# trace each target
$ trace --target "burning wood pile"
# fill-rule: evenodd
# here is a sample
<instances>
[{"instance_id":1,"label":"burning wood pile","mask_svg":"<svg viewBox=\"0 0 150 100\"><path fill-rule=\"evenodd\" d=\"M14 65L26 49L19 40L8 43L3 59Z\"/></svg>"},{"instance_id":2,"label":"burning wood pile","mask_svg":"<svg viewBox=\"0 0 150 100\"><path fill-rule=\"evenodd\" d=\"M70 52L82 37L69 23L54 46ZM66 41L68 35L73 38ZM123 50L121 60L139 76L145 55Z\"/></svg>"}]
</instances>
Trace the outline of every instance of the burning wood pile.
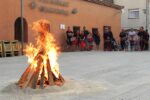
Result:
<instances>
[{"instance_id":1,"label":"burning wood pile","mask_svg":"<svg viewBox=\"0 0 150 100\"><path fill-rule=\"evenodd\" d=\"M42 88L42 89L47 86L52 86L54 85L61 86L63 85L65 81L63 77L61 75L59 71L59 66L57 62L57 59L60 52L59 48L56 44L56 40L54 38L50 32L49 34L49 22L45 20L41 20L34 23L33 23L32 27L35 32L36 30L37 36L36 41L36 45L30 44L26 47L25 52L28 58L28 61L30 65L28 67L20 79L17 84L19 87L24 88L30 87L34 89L38 88Z\"/></svg>"}]
</instances>

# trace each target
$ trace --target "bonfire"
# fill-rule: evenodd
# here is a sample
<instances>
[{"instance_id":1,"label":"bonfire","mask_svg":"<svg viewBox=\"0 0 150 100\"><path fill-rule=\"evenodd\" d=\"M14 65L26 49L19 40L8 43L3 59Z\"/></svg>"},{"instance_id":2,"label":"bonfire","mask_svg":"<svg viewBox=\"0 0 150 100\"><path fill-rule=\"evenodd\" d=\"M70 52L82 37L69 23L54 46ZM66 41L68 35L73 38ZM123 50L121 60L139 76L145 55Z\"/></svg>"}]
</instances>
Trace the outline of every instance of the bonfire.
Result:
<instances>
[{"instance_id":1,"label":"bonfire","mask_svg":"<svg viewBox=\"0 0 150 100\"><path fill-rule=\"evenodd\" d=\"M59 47L56 42L55 38L53 36L49 31L49 22L45 20L41 20L33 23L32 28L37 34L36 42L35 45L31 44L27 45L25 51L24 49L26 55L28 58L29 65L28 67L21 77L17 84L19 87L24 88L30 87L34 89L38 88L42 88L42 89L47 86L55 86L53 85L61 86L65 83L64 79L60 73L59 68L59 64L57 63L57 59L60 53L60 51Z\"/></svg>"}]
</instances>

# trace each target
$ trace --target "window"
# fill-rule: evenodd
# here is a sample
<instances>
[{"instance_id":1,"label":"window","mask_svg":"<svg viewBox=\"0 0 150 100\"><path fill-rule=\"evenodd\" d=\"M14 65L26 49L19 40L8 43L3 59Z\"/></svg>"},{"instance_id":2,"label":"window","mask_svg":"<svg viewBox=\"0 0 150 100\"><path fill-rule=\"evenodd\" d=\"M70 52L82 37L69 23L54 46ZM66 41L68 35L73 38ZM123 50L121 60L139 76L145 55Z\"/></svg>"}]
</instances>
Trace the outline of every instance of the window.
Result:
<instances>
[{"instance_id":1,"label":"window","mask_svg":"<svg viewBox=\"0 0 150 100\"><path fill-rule=\"evenodd\" d=\"M131 19L139 19L139 9L129 9L128 12L128 18Z\"/></svg>"},{"instance_id":2,"label":"window","mask_svg":"<svg viewBox=\"0 0 150 100\"><path fill-rule=\"evenodd\" d=\"M104 33L107 29L111 31L111 26L105 26L103 27L103 31Z\"/></svg>"},{"instance_id":3,"label":"window","mask_svg":"<svg viewBox=\"0 0 150 100\"><path fill-rule=\"evenodd\" d=\"M92 33L98 33L98 28L92 28Z\"/></svg>"}]
</instances>

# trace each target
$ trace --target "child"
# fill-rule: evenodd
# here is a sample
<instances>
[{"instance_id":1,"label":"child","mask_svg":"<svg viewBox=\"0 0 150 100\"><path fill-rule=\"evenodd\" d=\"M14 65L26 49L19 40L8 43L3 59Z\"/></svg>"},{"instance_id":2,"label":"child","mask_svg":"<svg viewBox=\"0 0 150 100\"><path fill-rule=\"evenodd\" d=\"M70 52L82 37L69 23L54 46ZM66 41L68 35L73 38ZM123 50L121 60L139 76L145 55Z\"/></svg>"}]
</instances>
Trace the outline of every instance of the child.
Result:
<instances>
[{"instance_id":1,"label":"child","mask_svg":"<svg viewBox=\"0 0 150 100\"><path fill-rule=\"evenodd\" d=\"M87 38L88 38L88 50L92 50L93 48L93 38L91 34L89 34Z\"/></svg>"},{"instance_id":2,"label":"child","mask_svg":"<svg viewBox=\"0 0 150 100\"><path fill-rule=\"evenodd\" d=\"M78 36L78 40L81 52L82 51L86 49L86 44L84 40L85 40L85 37L83 33L80 33Z\"/></svg>"}]
</instances>

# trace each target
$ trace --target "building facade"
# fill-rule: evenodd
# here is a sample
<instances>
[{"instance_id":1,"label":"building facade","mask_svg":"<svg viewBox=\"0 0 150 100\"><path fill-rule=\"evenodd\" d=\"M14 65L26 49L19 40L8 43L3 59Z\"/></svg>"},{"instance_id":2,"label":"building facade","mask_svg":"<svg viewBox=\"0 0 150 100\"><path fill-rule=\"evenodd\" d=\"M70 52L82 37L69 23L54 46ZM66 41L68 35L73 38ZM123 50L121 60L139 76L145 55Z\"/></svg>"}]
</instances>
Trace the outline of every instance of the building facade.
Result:
<instances>
[{"instance_id":1,"label":"building facade","mask_svg":"<svg viewBox=\"0 0 150 100\"><path fill-rule=\"evenodd\" d=\"M150 29L149 24L149 18L150 20L149 13L149 0L114 0L115 5L116 4L123 5L124 7L124 9L122 9L122 19L121 24L122 22L122 28L127 29L133 28L135 29L139 29L139 27L143 26L144 28L149 30Z\"/></svg>"},{"instance_id":2,"label":"building facade","mask_svg":"<svg viewBox=\"0 0 150 100\"><path fill-rule=\"evenodd\" d=\"M92 32L92 29L98 29L100 33L101 37L103 37L103 29L106 25L107 26L111 27L113 34L114 32L114 38L119 39L118 35L120 31L121 27L121 11L122 7L114 4L108 3L98 0L46 0L24 0L23 5L23 15L24 41L27 43L36 41L35 40L34 33L31 28L31 24L35 21L42 19L46 19L50 21L50 32L53 33L59 43L62 47L66 44L66 36L65 32L68 26L72 27L73 30L79 29L82 31L83 26L86 26L89 31ZM21 42L21 16L20 18L21 12L21 0L16 0L14 3L14 0L6 0L0 3L1 10L0 8L0 11L1 14L0 19L0 40L20 40Z\"/></svg>"}]
</instances>

